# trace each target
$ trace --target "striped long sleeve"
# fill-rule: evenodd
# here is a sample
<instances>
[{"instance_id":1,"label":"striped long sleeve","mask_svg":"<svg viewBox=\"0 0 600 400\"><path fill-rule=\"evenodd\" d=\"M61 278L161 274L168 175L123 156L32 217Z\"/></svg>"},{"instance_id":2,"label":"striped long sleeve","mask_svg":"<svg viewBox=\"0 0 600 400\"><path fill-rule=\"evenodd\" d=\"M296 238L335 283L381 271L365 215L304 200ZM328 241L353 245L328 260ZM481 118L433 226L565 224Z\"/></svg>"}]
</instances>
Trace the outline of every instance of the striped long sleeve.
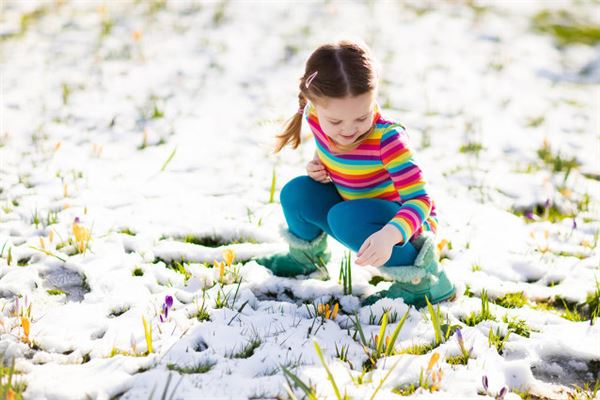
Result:
<instances>
[{"instance_id":1,"label":"striped long sleeve","mask_svg":"<svg viewBox=\"0 0 600 400\"><path fill-rule=\"evenodd\" d=\"M426 190L426 183L421 170L414 160L413 153L408 144L408 138L404 129L397 124L382 135L380 152L383 165L389 174L396 190L400 197L401 207L395 216L387 223L396 227L401 233L405 244L416 233L420 232L423 224L429 217L432 211L432 201Z\"/></svg>"}]
</instances>

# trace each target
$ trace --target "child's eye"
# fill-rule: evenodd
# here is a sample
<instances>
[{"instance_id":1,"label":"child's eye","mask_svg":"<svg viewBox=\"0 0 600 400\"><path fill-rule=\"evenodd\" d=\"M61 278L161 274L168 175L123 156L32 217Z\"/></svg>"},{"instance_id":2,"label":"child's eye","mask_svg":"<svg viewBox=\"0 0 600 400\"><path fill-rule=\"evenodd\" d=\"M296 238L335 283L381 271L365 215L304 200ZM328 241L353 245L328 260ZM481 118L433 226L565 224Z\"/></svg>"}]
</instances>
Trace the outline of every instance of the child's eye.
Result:
<instances>
[{"instance_id":1,"label":"child's eye","mask_svg":"<svg viewBox=\"0 0 600 400\"><path fill-rule=\"evenodd\" d=\"M364 118L358 119L358 121L362 122L366 120L368 118L366 117ZM333 125L338 125L341 123L339 122L329 122Z\"/></svg>"}]
</instances>

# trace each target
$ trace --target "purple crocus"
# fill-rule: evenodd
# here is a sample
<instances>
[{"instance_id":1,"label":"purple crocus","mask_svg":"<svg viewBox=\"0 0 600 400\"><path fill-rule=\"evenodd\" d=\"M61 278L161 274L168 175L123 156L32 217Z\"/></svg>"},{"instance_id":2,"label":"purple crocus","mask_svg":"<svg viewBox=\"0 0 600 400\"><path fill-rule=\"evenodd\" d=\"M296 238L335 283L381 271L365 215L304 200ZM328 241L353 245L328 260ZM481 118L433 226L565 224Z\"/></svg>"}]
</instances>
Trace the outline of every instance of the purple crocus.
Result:
<instances>
[{"instance_id":1,"label":"purple crocus","mask_svg":"<svg viewBox=\"0 0 600 400\"><path fill-rule=\"evenodd\" d=\"M161 321L162 322L166 321L168 317L168 312L171 307L172 307L173 303L173 297L169 295L167 295L162 306L162 314L159 316ZM164 319L163 317L164 314Z\"/></svg>"},{"instance_id":2,"label":"purple crocus","mask_svg":"<svg viewBox=\"0 0 600 400\"><path fill-rule=\"evenodd\" d=\"M528 211L525 213L525 217L530 220L534 220L535 219L533 214L532 211Z\"/></svg>"},{"instance_id":3,"label":"purple crocus","mask_svg":"<svg viewBox=\"0 0 600 400\"><path fill-rule=\"evenodd\" d=\"M79 217L75 217L74 223L77 224L81 223L80 222L80 218Z\"/></svg>"},{"instance_id":4,"label":"purple crocus","mask_svg":"<svg viewBox=\"0 0 600 400\"><path fill-rule=\"evenodd\" d=\"M573 218L572 228L573 230L577 229L577 223L575 218Z\"/></svg>"},{"instance_id":5,"label":"purple crocus","mask_svg":"<svg viewBox=\"0 0 600 400\"><path fill-rule=\"evenodd\" d=\"M484 388L486 392L487 394L488 388L488 379L486 375L485 374L482 378L483 389Z\"/></svg>"},{"instance_id":6,"label":"purple crocus","mask_svg":"<svg viewBox=\"0 0 600 400\"><path fill-rule=\"evenodd\" d=\"M507 392L507 387L505 386L503 386L496 397L496 400L500 400L503 399Z\"/></svg>"}]
</instances>

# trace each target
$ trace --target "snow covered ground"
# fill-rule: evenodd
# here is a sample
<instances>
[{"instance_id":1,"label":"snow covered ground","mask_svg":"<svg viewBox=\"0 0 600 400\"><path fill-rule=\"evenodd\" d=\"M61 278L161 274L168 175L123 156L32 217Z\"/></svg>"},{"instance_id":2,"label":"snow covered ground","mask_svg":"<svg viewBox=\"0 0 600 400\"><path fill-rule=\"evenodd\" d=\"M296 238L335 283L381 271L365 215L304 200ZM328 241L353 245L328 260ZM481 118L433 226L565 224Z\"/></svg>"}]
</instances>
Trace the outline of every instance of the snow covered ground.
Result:
<instances>
[{"instance_id":1,"label":"snow covered ground","mask_svg":"<svg viewBox=\"0 0 600 400\"><path fill-rule=\"evenodd\" d=\"M544 10L554 14L566 9L599 25L598 5L593 2L500 0L492 2L430 1L230 2L146 1L5 1L0 2L0 349L5 367L15 358L16 381L24 383L24 399L244 399L301 398L305 393L283 373L282 365L315 390L318 398L336 398L334 386L316 350L315 340L341 394L353 399L413 397L443 399L494 397L506 386L506 398L564 398L600 378L600 320L589 320L600 294L600 217L600 47L578 43L559 46L553 36L533 29L532 21ZM302 173L315 148L306 124L302 147L273 155L274 136L297 108L297 84L306 58L318 44L345 36L364 38L382 64L383 78L379 101L384 115L406 124L440 214L439 246L447 273L457 286L460 297L439 307L444 322L452 327L447 338L437 339L429 310L409 308L400 300L385 300L361 309L360 299L391 284L377 279L377 268L352 265L353 293L346 293L337 278L346 249L331 238L330 280L278 278L249 258L287 248L276 228L284 219L277 193L288 180ZM388 356L375 354L385 309L389 337L406 313L407 317ZM318 316L319 304L339 305L338 315ZM458 325L470 357L460 358ZM486 294L489 298L489 315L479 317ZM274 201L269 201L273 173L276 177ZM143 323L151 328L151 353ZM231 255L223 270L216 264ZM429 382L418 381L422 370Z\"/></svg>"}]
</instances>

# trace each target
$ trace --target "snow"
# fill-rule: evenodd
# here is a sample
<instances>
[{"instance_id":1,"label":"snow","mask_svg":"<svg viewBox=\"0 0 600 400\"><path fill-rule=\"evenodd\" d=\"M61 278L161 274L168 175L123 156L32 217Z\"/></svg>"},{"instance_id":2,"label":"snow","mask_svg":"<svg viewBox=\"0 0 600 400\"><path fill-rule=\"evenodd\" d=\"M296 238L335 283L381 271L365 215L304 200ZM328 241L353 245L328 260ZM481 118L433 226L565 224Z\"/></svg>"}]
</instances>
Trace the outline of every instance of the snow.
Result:
<instances>
[{"instance_id":1,"label":"snow","mask_svg":"<svg viewBox=\"0 0 600 400\"><path fill-rule=\"evenodd\" d=\"M483 289L492 300L521 290L531 304L560 297L571 304L583 304L600 279L600 252L597 245L600 228L600 93L598 89L600 46L574 45L558 49L551 36L531 30L531 17L543 9L568 9L599 23L593 3L570 1L482 1L471 4L439 1L373 2L168 2L7 0L0 2L0 352L4 365L16 358L16 380L26 382L25 399L146 399L151 398L202 399L289 398L283 365L316 388L319 398L335 398L334 390L314 346L317 342L339 389L353 399L402 398L392 390L418 381L436 351L443 377L436 392L419 389L412 396L425 399L492 398L504 387L510 389L504 399L519 399L516 390L547 398L565 398L578 386L600 379L600 321L570 321L555 312L527 306L511 309L489 303L495 319L467 327L463 318L480 310ZM442 251L444 269L457 288L458 299L438 305L446 323L460 326L466 347L474 347L467 364L448 364L447 357L460 355L456 333L426 354L397 353L382 358L362 377L362 365L369 360L354 327L358 319L368 342L379 334L381 317L388 311L388 336L408 311L394 350L436 342L428 310L408 307L402 299L383 299L369 307L360 307L360 299L390 286L388 281L370 284L378 268L352 265L353 294L346 294L337 279L346 248L330 237L329 280L315 274L301 279L277 277L250 258L287 250L277 226L286 222L277 196L287 181L304 173L315 147L305 123L301 147L271 154L277 132L297 108L297 82L309 53L320 43L343 37L358 37L368 42L381 67L380 103L383 115L405 124L440 214L439 238L451 242ZM487 340L490 330L504 335L510 330L502 316L524 320L532 330L528 338L511 332L501 353ZM528 222L519 214L548 202L572 217L554 223L541 218ZM580 165L566 174L542 163L537 151L547 145L564 160L575 159ZM72 240L75 217L92 235L87 250L80 254ZM314 318L317 303L340 304L336 319ZM235 258L222 278L214 264L224 260L223 250L234 250ZM31 304L29 342L24 337L21 318ZM152 326L152 353L148 354L142 318ZM164 323L159 318L167 294L175 299ZM458 150L470 142L484 146L478 154ZM180 370L208 364L213 367L199 374ZM273 170L276 174L274 202L268 202ZM187 237L213 239L202 245L183 240ZM101 35L103 21L113 23L107 34ZM26 31L20 33L24 14L29 13ZM195 318L204 304L207 320ZM170 267L180 261L187 275ZM490 382L486 393L481 383L484 374ZM348 362L336 355L345 346ZM468 286L474 297L463 295Z\"/></svg>"}]
</instances>

